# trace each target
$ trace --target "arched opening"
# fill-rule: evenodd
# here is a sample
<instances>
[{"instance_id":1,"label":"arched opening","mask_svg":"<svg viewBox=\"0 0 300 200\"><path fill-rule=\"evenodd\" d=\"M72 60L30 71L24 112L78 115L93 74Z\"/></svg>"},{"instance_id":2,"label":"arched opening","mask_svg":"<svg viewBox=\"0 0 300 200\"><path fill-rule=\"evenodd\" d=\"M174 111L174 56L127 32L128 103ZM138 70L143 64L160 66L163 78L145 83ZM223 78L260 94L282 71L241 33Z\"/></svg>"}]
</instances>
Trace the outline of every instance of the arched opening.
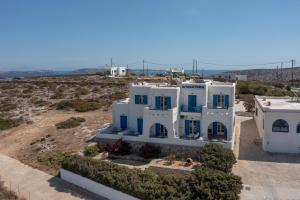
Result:
<instances>
[{"instance_id":1,"label":"arched opening","mask_svg":"<svg viewBox=\"0 0 300 200\"><path fill-rule=\"evenodd\" d=\"M167 128L163 125L159 123L156 123L152 125L150 129L150 137L162 138L166 138L168 137L168 133Z\"/></svg>"},{"instance_id":2,"label":"arched opening","mask_svg":"<svg viewBox=\"0 0 300 200\"><path fill-rule=\"evenodd\" d=\"M219 122L215 122L211 123L208 127L208 139L211 140L227 140L227 129L225 125L223 123Z\"/></svg>"},{"instance_id":3,"label":"arched opening","mask_svg":"<svg viewBox=\"0 0 300 200\"><path fill-rule=\"evenodd\" d=\"M275 121L272 126L272 132L289 132L289 126L287 122L286 121L282 119L279 119Z\"/></svg>"}]
</instances>

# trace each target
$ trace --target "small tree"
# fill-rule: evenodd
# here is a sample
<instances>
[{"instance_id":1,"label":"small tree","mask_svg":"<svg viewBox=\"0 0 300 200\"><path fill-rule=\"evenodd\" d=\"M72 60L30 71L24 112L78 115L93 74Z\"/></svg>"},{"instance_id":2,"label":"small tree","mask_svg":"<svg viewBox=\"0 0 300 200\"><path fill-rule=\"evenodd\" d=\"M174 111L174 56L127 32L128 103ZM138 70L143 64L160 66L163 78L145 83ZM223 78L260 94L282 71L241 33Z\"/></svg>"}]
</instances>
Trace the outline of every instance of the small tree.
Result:
<instances>
[{"instance_id":1,"label":"small tree","mask_svg":"<svg viewBox=\"0 0 300 200\"><path fill-rule=\"evenodd\" d=\"M245 95L247 96L243 96L242 100L245 102L243 104L247 112L254 112L255 106L254 96L252 95Z\"/></svg>"},{"instance_id":2,"label":"small tree","mask_svg":"<svg viewBox=\"0 0 300 200\"><path fill-rule=\"evenodd\" d=\"M226 172L231 172L233 164L237 163L236 162L236 159L232 151L228 149L227 149L222 146L218 144L206 144L201 151L199 156L199 160L204 167L207 167L213 169L220 170Z\"/></svg>"},{"instance_id":3,"label":"small tree","mask_svg":"<svg viewBox=\"0 0 300 200\"><path fill-rule=\"evenodd\" d=\"M117 140L112 146L112 152L118 155L125 155L130 153L131 152L131 148L130 144L126 142L121 139Z\"/></svg>"}]
</instances>

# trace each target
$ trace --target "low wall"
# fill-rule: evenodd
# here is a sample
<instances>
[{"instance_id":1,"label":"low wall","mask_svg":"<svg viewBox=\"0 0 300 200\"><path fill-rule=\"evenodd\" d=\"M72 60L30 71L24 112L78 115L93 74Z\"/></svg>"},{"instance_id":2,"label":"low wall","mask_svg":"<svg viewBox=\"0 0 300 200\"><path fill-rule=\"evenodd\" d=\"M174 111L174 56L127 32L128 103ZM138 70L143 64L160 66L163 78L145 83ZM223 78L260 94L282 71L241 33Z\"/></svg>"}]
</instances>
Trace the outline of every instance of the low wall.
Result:
<instances>
[{"instance_id":1,"label":"low wall","mask_svg":"<svg viewBox=\"0 0 300 200\"><path fill-rule=\"evenodd\" d=\"M195 147L178 145L164 144L157 144L153 143L150 145L159 146L161 149L161 156L166 156L172 154L176 155L177 157L186 159L187 158L192 158L194 159L198 157L200 153L201 147ZM132 150L133 153L138 154L140 153L140 148L147 142L140 142L124 140L129 143L130 143ZM115 139L104 139L96 138L96 141L98 141L106 143L112 146L112 144L117 140Z\"/></svg>"},{"instance_id":2,"label":"low wall","mask_svg":"<svg viewBox=\"0 0 300 200\"><path fill-rule=\"evenodd\" d=\"M89 179L76 174L69 171L68 170L60 169L60 178L64 180L78 186L98 195L106 198L112 200L121 200L119 199L126 200L139 200L139 199L124 193L111 188L96 182Z\"/></svg>"}]
</instances>

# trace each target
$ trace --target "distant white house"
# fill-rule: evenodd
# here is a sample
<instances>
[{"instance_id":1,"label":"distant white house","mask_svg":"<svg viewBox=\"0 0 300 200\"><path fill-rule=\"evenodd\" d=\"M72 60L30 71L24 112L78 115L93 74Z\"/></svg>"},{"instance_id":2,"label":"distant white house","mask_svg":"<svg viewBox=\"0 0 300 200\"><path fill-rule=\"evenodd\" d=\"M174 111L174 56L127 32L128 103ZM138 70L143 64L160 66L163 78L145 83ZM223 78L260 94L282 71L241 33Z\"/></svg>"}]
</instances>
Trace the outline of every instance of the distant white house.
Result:
<instances>
[{"instance_id":1,"label":"distant white house","mask_svg":"<svg viewBox=\"0 0 300 200\"><path fill-rule=\"evenodd\" d=\"M288 97L273 97L255 96L255 114L254 116L260 137L262 140L262 146L265 151L273 152L292 153L300 153L300 101L297 101L297 99Z\"/></svg>"},{"instance_id":2,"label":"distant white house","mask_svg":"<svg viewBox=\"0 0 300 200\"><path fill-rule=\"evenodd\" d=\"M120 76L126 76L128 72L127 68L125 67L111 67L110 71L110 75L113 77Z\"/></svg>"},{"instance_id":3,"label":"distant white house","mask_svg":"<svg viewBox=\"0 0 300 200\"><path fill-rule=\"evenodd\" d=\"M181 82L177 85L173 85L158 83L146 83L130 84L130 96L128 99L114 102L112 107L113 117L111 126L100 131L96 137L102 139L123 139L128 141L145 142L161 144L167 144L191 146L202 146L210 142L219 143L228 148L232 149L234 142L234 129L235 113L234 109L235 95L235 83L228 83L214 82L210 80L205 80L201 83L190 81Z\"/></svg>"},{"instance_id":4,"label":"distant white house","mask_svg":"<svg viewBox=\"0 0 300 200\"><path fill-rule=\"evenodd\" d=\"M232 73L222 73L224 74L216 75L215 78L220 78L230 81L228 80L233 81L247 81L247 75L243 75Z\"/></svg>"}]
</instances>

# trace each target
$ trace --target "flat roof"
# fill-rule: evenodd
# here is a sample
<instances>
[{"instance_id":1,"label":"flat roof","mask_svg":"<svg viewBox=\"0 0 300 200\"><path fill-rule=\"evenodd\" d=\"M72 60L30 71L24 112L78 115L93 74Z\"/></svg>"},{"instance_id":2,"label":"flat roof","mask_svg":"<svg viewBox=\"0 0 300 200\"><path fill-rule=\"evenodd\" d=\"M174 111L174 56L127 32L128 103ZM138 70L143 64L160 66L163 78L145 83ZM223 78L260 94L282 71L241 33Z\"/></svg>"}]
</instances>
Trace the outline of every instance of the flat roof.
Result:
<instances>
[{"instance_id":1,"label":"flat roof","mask_svg":"<svg viewBox=\"0 0 300 200\"><path fill-rule=\"evenodd\" d=\"M300 99L298 99L298 102L296 97L281 97L263 96L255 96L256 101L257 101L261 108L265 111L283 111L296 112L300 112Z\"/></svg>"}]
</instances>

